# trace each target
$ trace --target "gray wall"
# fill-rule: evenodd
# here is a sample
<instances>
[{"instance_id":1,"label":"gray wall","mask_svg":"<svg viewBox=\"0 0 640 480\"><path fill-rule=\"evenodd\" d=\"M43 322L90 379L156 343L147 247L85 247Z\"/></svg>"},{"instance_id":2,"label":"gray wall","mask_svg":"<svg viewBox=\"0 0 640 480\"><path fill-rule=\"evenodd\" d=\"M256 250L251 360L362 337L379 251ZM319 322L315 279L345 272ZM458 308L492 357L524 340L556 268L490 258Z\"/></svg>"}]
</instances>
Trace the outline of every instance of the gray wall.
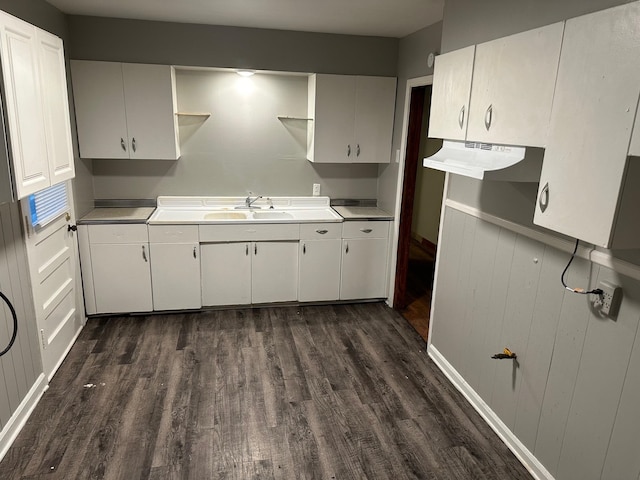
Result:
<instances>
[{"instance_id":1,"label":"gray wall","mask_svg":"<svg viewBox=\"0 0 640 480\"><path fill-rule=\"evenodd\" d=\"M70 16L68 20L71 40L70 57L76 59L168 64L187 66L221 67L293 72L308 72L392 76L396 74L399 40L390 38L339 35L159 22L78 16ZM185 156L176 163L158 162L129 162L94 160L93 165L95 198L152 198L160 194L205 195L241 195L250 190L270 195L310 195L312 183L322 183L322 194L336 197L375 198L378 171L376 165L313 165L302 159L300 150L285 152L288 157L298 156L296 160L282 157L283 152L253 152L249 155L249 150L226 150L227 146L194 138L184 145ZM284 125L271 118L268 123L247 122L236 124L242 129L251 125L256 136L261 138L276 129L278 134L300 128L292 123ZM211 129L226 111L217 109L212 119L206 122L198 136L206 132L216 135ZM182 97L186 98L187 90L182 88Z\"/></svg>"},{"instance_id":2,"label":"gray wall","mask_svg":"<svg viewBox=\"0 0 640 480\"><path fill-rule=\"evenodd\" d=\"M284 71L394 76L396 70L398 39L388 38L314 33L148 21L81 16L69 16L68 20L71 39L70 57L74 59L95 60L198 66L258 69Z\"/></svg>"},{"instance_id":3,"label":"gray wall","mask_svg":"<svg viewBox=\"0 0 640 480\"><path fill-rule=\"evenodd\" d=\"M438 52L440 48L440 42L442 23L438 22L401 39L398 52L396 105L392 149L392 159L395 159L395 152L401 148L404 113L404 107L407 79L430 75L433 73L433 69L429 69L427 65L427 57L430 52ZM396 207L397 184L399 172L399 163L392 163L379 166L378 193L377 195L379 206L389 212L394 212Z\"/></svg>"},{"instance_id":4,"label":"gray wall","mask_svg":"<svg viewBox=\"0 0 640 480\"><path fill-rule=\"evenodd\" d=\"M257 74L249 78L240 77L234 71L178 70L176 76L178 110L185 112L212 112L208 119L188 117L180 119L181 158L177 161L94 160L94 185L97 198L154 198L160 195L245 195L249 190L266 196L311 195L313 183L321 183L321 193L335 198L375 198L377 182L377 165L349 165L315 164L306 160L307 122L298 120L278 120L278 115L307 117L307 75Z\"/></svg>"}]
</instances>

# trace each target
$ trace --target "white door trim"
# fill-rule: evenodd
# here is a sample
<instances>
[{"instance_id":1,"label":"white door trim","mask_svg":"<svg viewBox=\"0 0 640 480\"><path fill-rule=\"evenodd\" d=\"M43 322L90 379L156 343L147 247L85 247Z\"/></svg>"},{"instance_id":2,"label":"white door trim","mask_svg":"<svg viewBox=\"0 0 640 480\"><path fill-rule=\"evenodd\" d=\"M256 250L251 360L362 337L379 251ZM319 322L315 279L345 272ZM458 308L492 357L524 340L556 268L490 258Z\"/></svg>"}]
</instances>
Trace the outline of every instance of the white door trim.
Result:
<instances>
[{"instance_id":1,"label":"white door trim","mask_svg":"<svg viewBox=\"0 0 640 480\"><path fill-rule=\"evenodd\" d=\"M397 263L397 250L399 238L399 222L401 210L406 152L410 106L411 92L414 87L430 85L433 83L433 75L429 75L408 79L406 84L404 108L403 122L397 184L394 218L393 225L393 235L391 245L391 256L389 272L389 292L387 304L392 307L394 302L395 288L395 282Z\"/></svg>"}]
</instances>

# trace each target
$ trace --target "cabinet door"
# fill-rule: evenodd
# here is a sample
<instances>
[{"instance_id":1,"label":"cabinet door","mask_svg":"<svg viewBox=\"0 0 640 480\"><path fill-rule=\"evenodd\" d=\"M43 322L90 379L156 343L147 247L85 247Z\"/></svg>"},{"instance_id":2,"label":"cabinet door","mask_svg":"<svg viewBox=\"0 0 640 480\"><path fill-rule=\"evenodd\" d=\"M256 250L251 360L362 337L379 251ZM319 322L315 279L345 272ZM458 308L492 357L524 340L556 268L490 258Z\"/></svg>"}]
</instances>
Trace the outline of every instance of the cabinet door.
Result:
<instances>
[{"instance_id":1,"label":"cabinet door","mask_svg":"<svg viewBox=\"0 0 640 480\"><path fill-rule=\"evenodd\" d=\"M432 95L429 122L429 137L465 141L469 112L469 106L475 51L475 46L472 46L437 56L435 60Z\"/></svg>"},{"instance_id":2,"label":"cabinet door","mask_svg":"<svg viewBox=\"0 0 640 480\"><path fill-rule=\"evenodd\" d=\"M72 145L66 71L63 43L61 39L47 32L37 29L37 36L39 52L40 82L43 98L47 150L51 186L75 177L73 149Z\"/></svg>"},{"instance_id":3,"label":"cabinet door","mask_svg":"<svg viewBox=\"0 0 640 480\"><path fill-rule=\"evenodd\" d=\"M235 243L217 243L201 245L202 306L228 305L242 305L251 303L251 255L250 250L251 244L247 242L239 242Z\"/></svg>"},{"instance_id":4,"label":"cabinet door","mask_svg":"<svg viewBox=\"0 0 640 480\"><path fill-rule=\"evenodd\" d=\"M252 260L251 299L252 303L263 303L293 301L297 301L298 271L298 241L284 241L282 242L253 242L252 247Z\"/></svg>"},{"instance_id":5,"label":"cabinet door","mask_svg":"<svg viewBox=\"0 0 640 480\"><path fill-rule=\"evenodd\" d=\"M201 289L199 244L157 244L150 244L151 254L151 270L153 297L153 310L166 310L195 309L201 307Z\"/></svg>"},{"instance_id":6,"label":"cabinet door","mask_svg":"<svg viewBox=\"0 0 640 480\"><path fill-rule=\"evenodd\" d=\"M636 26L640 23L640 5L635 2L629 4L568 20L566 24L552 114L549 140L544 156L539 195L534 220L536 224L600 246L609 246L622 184L625 176L628 150L640 91L640 34Z\"/></svg>"},{"instance_id":7,"label":"cabinet door","mask_svg":"<svg viewBox=\"0 0 640 480\"><path fill-rule=\"evenodd\" d=\"M125 101L122 76L122 64L111 62L81 61L71 61L71 67L80 154L81 158L107 158L116 159L129 158L129 142L127 130L125 111Z\"/></svg>"},{"instance_id":8,"label":"cabinet door","mask_svg":"<svg viewBox=\"0 0 640 480\"><path fill-rule=\"evenodd\" d=\"M13 167L17 197L23 198L50 185L42 96L39 79L38 52L35 27L0 11L0 43L6 104L6 112L11 140Z\"/></svg>"},{"instance_id":9,"label":"cabinet door","mask_svg":"<svg viewBox=\"0 0 640 480\"><path fill-rule=\"evenodd\" d=\"M301 240L299 247L299 286L298 299L303 302L312 301L326 301L339 299L340 283L341 239L332 240Z\"/></svg>"},{"instance_id":10,"label":"cabinet door","mask_svg":"<svg viewBox=\"0 0 640 480\"><path fill-rule=\"evenodd\" d=\"M355 152L352 152L352 161L358 163L390 163L396 92L396 79L392 77L368 77L358 76L356 80L355 127L354 139L355 143Z\"/></svg>"},{"instance_id":11,"label":"cabinet door","mask_svg":"<svg viewBox=\"0 0 640 480\"><path fill-rule=\"evenodd\" d=\"M315 89L311 88L309 94L315 110L309 113L313 119L312 125L313 129L312 151L309 157L312 161L320 163L353 163L356 153L356 147L354 141L356 82L356 77L344 75L325 75L317 74L310 81L313 86L315 80Z\"/></svg>"},{"instance_id":12,"label":"cabinet door","mask_svg":"<svg viewBox=\"0 0 640 480\"><path fill-rule=\"evenodd\" d=\"M175 80L172 66L162 65L126 64L122 64L123 73L130 158L149 159L164 159L175 160L180 156L178 147L175 110Z\"/></svg>"},{"instance_id":13,"label":"cabinet door","mask_svg":"<svg viewBox=\"0 0 640 480\"><path fill-rule=\"evenodd\" d=\"M342 271L341 276L340 299L344 300L353 299L380 298L386 297L387 283L386 275L387 253L387 238L359 238L357 239L343 239L342 244Z\"/></svg>"},{"instance_id":14,"label":"cabinet door","mask_svg":"<svg viewBox=\"0 0 640 480\"><path fill-rule=\"evenodd\" d=\"M148 244L91 244L91 256L97 313L145 312L153 310L151 280L149 261Z\"/></svg>"},{"instance_id":15,"label":"cabinet door","mask_svg":"<svg viewBox=\"0 0 640 480\"><path fill-rule=\"evenodd\" d=\"M467 140L501 144L544 147L546 143L563 32L564 22L559 22L551 25L477 45L476 50L470 104L470 117L467 133Z\"/></svg>"}]
</instances>

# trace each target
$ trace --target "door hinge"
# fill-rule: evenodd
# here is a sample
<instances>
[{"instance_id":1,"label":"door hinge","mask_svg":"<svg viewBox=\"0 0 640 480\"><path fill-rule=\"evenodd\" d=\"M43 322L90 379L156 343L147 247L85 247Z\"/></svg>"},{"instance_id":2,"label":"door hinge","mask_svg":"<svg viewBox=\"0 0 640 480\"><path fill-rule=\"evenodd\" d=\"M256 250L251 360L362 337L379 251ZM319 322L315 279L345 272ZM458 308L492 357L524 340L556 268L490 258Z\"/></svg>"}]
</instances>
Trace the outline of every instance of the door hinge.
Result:
<instances>
[{"instance_id":1,"label":"door hinge","mask_svg":"<svg viewBox=\"0 0 640 480\"><path fill-rule=\"evenodd\" d=\"M40 330L42 345L43 349L46 349L47 347L45 338L45 334L43 329Z\"/></svg>"}]
</instances>

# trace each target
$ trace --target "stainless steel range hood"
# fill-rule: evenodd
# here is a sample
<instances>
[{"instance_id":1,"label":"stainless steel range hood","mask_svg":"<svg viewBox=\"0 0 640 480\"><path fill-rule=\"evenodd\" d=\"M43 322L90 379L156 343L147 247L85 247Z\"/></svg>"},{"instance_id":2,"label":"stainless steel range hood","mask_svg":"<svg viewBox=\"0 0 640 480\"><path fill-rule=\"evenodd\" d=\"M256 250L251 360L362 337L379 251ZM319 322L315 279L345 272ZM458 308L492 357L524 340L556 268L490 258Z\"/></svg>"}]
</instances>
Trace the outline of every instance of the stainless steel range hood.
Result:
<instances>
[{"instance_id":1,"label":"stainless steel range hood","mask_svg":"<svg viewBox=\"0 0 640 480\"><path fill-rule=\"evenodd\" d=\"M470 142L459 142L445 140L441 149L432 156L424 159L423 165L430 168L483 180L492 180L522 182L539 182L544 149Z\"/></svg>"}]
</instances>

